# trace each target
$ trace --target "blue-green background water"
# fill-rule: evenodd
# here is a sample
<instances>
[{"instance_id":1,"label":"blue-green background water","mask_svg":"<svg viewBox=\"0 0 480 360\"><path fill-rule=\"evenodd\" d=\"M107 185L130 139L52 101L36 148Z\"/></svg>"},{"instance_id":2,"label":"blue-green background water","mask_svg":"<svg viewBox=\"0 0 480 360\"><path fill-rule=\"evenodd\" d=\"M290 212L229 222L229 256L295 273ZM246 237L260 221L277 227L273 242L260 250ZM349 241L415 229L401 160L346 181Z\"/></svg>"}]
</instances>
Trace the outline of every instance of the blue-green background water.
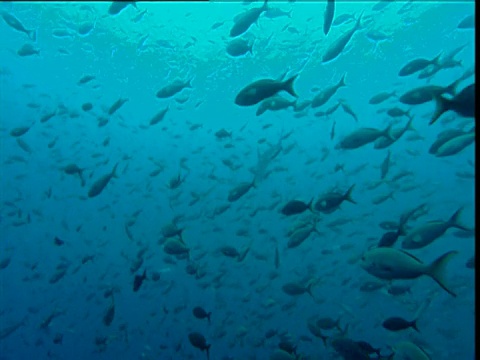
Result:
<instances>
[{"instance_id":1,"label":"blue-green background water","mask_svg":"<svg viewBox=\"0 0 480 360\"><path fill-rule=\"evenodd\" d=\"M234 16L260 3L136 3L115 16L108 15L109 3L1 3L2 10L15 15L27 29L38 30L35 43L0 20L0 52L1 260L8 264L0 270L0 333L19 323L20 327L0 340L0 359L83 359L87 358L154 359L206 358L188 342L187 333L200 331L211 345L211 359L266 359L278 347L279 335L266 340L265 332L271 328L291 335L299 353L311 359L334 359L334 351L308 332L307 319L314 315L331 317L349 325L348 337L366 341L388 353L390 346L407 339L421 343L433 359L471 359L474 354L474 271L464 265L474 254L474 237L458 237L454 228L428 246L413 253L427 263L449 250L460 251L448 266L448 280L458 297L452 298L427 276L411 281L413 293L397 298L382 292L362 293L358 286L374 279L354 261L384 234L380 221L397 221L401 213L426 202L430 211L411 225L448 218L463 205L462 224L474 227L474 180L457 174L474 172L474 145L452 157L438 158L427 151L440 132L452 128L469 129L474 120L459 118L447 123L450 112L429 127L434 102L413 107L414 125L422 140L409 141L405 135L390 147L393 162L387 179L404 170L415 174L370 190L368 186L380 179L380 165L388 152L368 146L346 152L334 148L340 139L359 127L385 128L392 119L376 110L401 105L395 97L376 107L367 103L377 92L397 90L398 94L428 82L414 76L400 78L397 71L412 58L430 58L464 44L468 44L456 57L464 66L439 71L429 83L446 86L474 65L474 30L457 30L457 24L474 10L474 2L412 2L409 12L397 14L404 2L393 3L381 11L372 11L373 2L336 2L336 15L348 13L373 17L367 28L380 28L391 37L376 46L359 30L339 58L322 65L322 52L353 23L332 27L327 37L322 33L325 2L271 2L270 6L292 11L290 16L271 19L261 15L245 36L254 39L253 54L234 59L225 50ZM292 109L255 116L256 107L235 106L234 97L244 86L259 78L278 78L285 72L299 75L294 87L300 99L312 99L312 87L324 88L336 83L346 71L346 83L325 106L296 118ZM304 214L286 218L278 211L288 200L315 198L335 187L342 191L356 183L353 196L357 204L345 203L334 213L321 215L317 228L323 235L314 234L297 248L287 249L287 230ZM293 134L282 142L283 150L267 168L274 171L222 214L214 215L217 208L227 203L228 192L239 183L252 180L251 168L257 165L257 157L291 130ZM186 273L187 260L166 255L160 242L162 227L181 214L178 223L193 260L206 275L199 279ZM388 332L380 325L385 318L398 315L410 319L432 292L438 292L417 323L421 331ZM282 284L307 277L320 280L313 290L316 301L307 295L291 297L282 291ZM192 87L168 99L158 99L155 92L175 79L193 78ZM118 174L97 198L87 198L88 188L119 161ZM360 117L358 123L339 109L329 118L313 116L317 110L324 110L344 98ZM251 250L242 263L219 254L217 248L227 245ZM114 288L115 316L110 327L101 321L111 301L104 291ZM85 169L85 187L76 176L66 175L61 169L72 162ZM22 138L32 151L22 149L10 132L14 127L32 126ZM199 305L212 312L212 323L192 317L192 309ZM21 57L16 52L24 43L33 43L41 54ZM168 104L170 109L161 123L148 127L149 119ZM147 278L138 292L132 292L133 277L147 269ZM64 277L54 284L49 282L59 263L68 266ZM129 99L112 117L106 112L119 97ZM145 249L142 266L133 274L130 269L140 249ZM67 111L42 124L40 117L63 106ZM177 173L187 177L177 190L166 186ZM374 206L372 199L393 190L395 198ZM133 240L125 233L125 224L137 210L142 210L130 228ZM232 139L218 140L213 133L223 128L232 132ZM71 35L62 39L52 35L53 29L66 29ZM94 24L87 35L78 35L79 24ZM347 222L334 231L326 224L341 218ZM79 87L77 83L83 75L94 75L96 79ZM274 248L279 247L280 267L274 268ZM45 329L40 324L54 312L58 314ZM157 162L165 168L156 176L150 176ZM94 344L98 337L108 338L106 348ZM221 161L229 158L239 169L231 170ZM108 125L98 127L97 117L109 117ZM94 106L88 113L80 107L88 101ZM94 255L94 260L81 265L85 255ZM132 21L142 10L148 10L140 21ZM64 337L60 345L52 341L59 333ZM334 139L329 138L333 120L336 124ZM193 193L202 194L200 200L192 205ZM54 245L55 236L65 241L63 246ZM157 282L149 277L156 272L161 275ZM201 124L200 129L190 130L190 124ZM302 335L311 337L312 342L299 340ZM139 42L147 34L147 41L139 49ZM344 170L334 171L337 164L344 164ZM214 22L225 23L212 30ZM360 173L353 170L366 163ZM396 126L405 126L405 117ZM239 237L240 228L248 234Z\"/></svg>"}]
</instances>

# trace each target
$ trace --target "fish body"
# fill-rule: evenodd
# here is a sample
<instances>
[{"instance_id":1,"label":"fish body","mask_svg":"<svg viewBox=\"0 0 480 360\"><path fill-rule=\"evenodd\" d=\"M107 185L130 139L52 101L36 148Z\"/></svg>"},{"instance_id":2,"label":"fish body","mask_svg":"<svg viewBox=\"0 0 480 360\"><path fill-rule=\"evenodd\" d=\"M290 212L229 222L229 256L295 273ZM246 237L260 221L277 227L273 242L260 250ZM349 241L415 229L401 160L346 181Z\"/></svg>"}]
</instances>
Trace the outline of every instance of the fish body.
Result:
<instances>
[{"instance_id":1,"label":"fish body","mask_svg":"<svg viewBox=\"0 0 480 360\"><path fill-rule=\"evenodd\" d=\"M357 30L361 28L360 23L363 13L358 17L357 21L354 26L350 30L343 34L338 38L329 46L325 52L322 57L322 63L328 62L336 58L342 52Z\"/></svg>"},{"instance_id":2,"label":"fish body","mask_svg":"<svg viewBox=\"0 0 480 360\"><path fill-rule=\"evenodd\" d=\"M192 88L191 83L192 79L185 81L178 79L176 79L171 83L162 88L156 93L156 97L159 98L168 98L172 96L173 96L181 91L186 88Z\"/></svg>"},{"instance_id":3,"label":"fish body","mask_svg":"<svg viewBox=\"0 0 480 360\"><path fill-rule=\"evenodd\" d=\"M317 200L313 208L317 211L325 213L331 213L339 208L343 201L348 201L356 205L356 202L352 199L351 194L356 184L354 184L343 194L336 192L329 193L322 196Z\"/></svg>"},{"instance_id":4,"label":"fish body","mask_svg":"<svg viewBox=\"0 0 480 360\"><path fill-rule=\"evenodd\" d=\"M413 229L407 234L402 243L402 249L419 249L424 247L430 244L445 233L449 229L453 227L463 230L470 230L460 224L458 220L462 210L462 207L454 213L448 221L431 221L423 225Z\"/></svg>"},{"instance_id":5,"label":"fish body","mask_svg":"<svg viewBox=\"0 0 480 360\"><path fill-rule=\"evenodd\" d=\"M400 317L390 317L383 322L382 325L385 329L392 331L399 331L404 330L410 328L412 328L418 332L419 332L419 330L416 323L416 320L410 321L408 321Z\"/></svg>"},{"instance_id":6,"label":"fish body","mask_svg":"<svg viewBox=\"0 0 480 360\"><path fill-rule=\"evenodd\" d=\"M345 72L339 82L335 85L327 88L323 90L314 97L311 102L311 106L312 108L316 108L321 106L325 104L337 91L340 87L346 86L345 81L346 74Z\"/></svg>"},{"instance_id":7,"label":"fish body","mask_svg":"<svg viewBox=\"0 0 480 360\"><path fill-rule=\"evenodd\" d=\"M402 77L410 75L415 73L424 69L428 66L431 65L438 65L438 61L439 61L441 54L438 54L436 57L430 60L422 58L415 59L409 62L403 66L400 70L398 74L398 76Z\"/></svg>"},{"instance_id":8,"label":"fish body","mask_svg":"<svg viewBox=\"0 0 480 360\"><path fill-rule=\"evenodd\" d=\"M401 96L400 95L399 101L404 104L411 105L417 105L425 103L434 100L437 95L437 97L446 93L453 96L455 92L456 88L458 84L458 80L445 87L433 85L429 85L418 87L408 91Z\"/></svg>"},{"instance_id":9,"label":"fish body","mask_svg":"<svg viewBox=\"0 0 480 360\"><path fill-rule=\"evenodd\" d=\"M471 144L475 142L475 138L476 136L474 131L456 137L446 142L439 147L435 153L435 156L440 157L452 156L458 153L464 149Z\"/></svg>"},{"instance_id":10,"label":"fish body","mask_svg":"<svg viewBox=\"0 0 480 360\"><path fill-rule=\"evenodd\" d=\"M188 337L191 344L195 347L202 351L205 351L207 355L207 360L209 359L209 350L211 346L211 344L207 344L205 337L200 333L196 332L188 333Z\"/></svg>"},{"instance_id":11,"label":"fish body","mask_svg":"<svg viewBox=\"0 0 480 360\"><path fill-rule=\"evenodd\" d=\"M294 200L290 201L281 209L281 213L288 216L302 213L308 209L312 210L312 207L313 197L308 204L302 201L298 200Z\"/></svg>"},{"instance_id":12,"label":"fish body","mask_svg":"<svg viewBox=\"0 0 480 360\"><path fill-rule=\"evenodd\" d=\"M135 275L133 286L133 291L136 292L137 292L143 283L143 282L146 278L146 269L145 269L142 275Z\"/></svg>"},{"instance_id":13,"label":"fish body","mask_svg":"<svg viewBox=\"0 0 480 360\"><path fill-rule=\"evenodd\" d=\"M378 278L387 280L410 279L414 279L426 275L432 278L446 291L453 296L457 296L445 285L445 268L447 264L458 251L449 251L438 258L430 264L425 264L417 258L410 254L401 250L387 247L373 248L364 253L360 261L360 265L365 271Z\"/></svg>"},{"instance_id":14,"label":"fish body","mask_svg":"<svg viewBox=\"0 0 480 360\"><path fill-rule=\"evenodd\" d=\"M118 164L118 162L113 168L111 172L107 174L106 174L93 183L93 184L89 190L88 195L89 198L95 197L99 195L110 181L113 177L116 177L116 171Z\"/></svg>"},{"instance_id":15,"label":"fish body","mask_svg":"<svg viewBox=\"0 0 480 360\"><path fill-rule=\"evenodd\" d=\"M108 111L109 116L110 115L113 115L121 106L129 100L128 98L120 98L113 104L112 104Z\"/></svg>"},{"instance_id":16,"label":"fish body","mask_svg":"<svg viewBox=\"0 0 480 360\"><path fill-rule=\"evenodd\" d=\"M334 0L327 0L327 3L324 15L324 24L323 26L324 34L327 35L331 27L333 20L334 16L335 4Z\"/></svg>"},{"instance_id":17,"label":"fish body","mask_svg":"<svg viewBox=\"0 0 480 360\"><path fill-rule=\"evenodd\" d=\"M39 55L40 53L39 49L33 46L35 45L28 43L27 43L17 50L17 54L22 57L34 55Z\"/></svg>"},{"instance_id":18,"label":"fish body","mask_svg":"<svg viewBox=\"0 0 480 360\"><path fill-rule=\"evenodd\" d=\"M370 98L369 103L370 104L374 105L379 104L383 102L392 97L396 96L396 91L391 91L393 92L383 92L375 95Z\"/></svg>"},{"instance_id":19,"label":"fish body","mask_svg":"<svg viewBox=\"0 0 480 360\"><path fill-rule=\"evenodd\" d=\"M292 100L292 101L284 98L278 95L274 95L274 96L268 98L262 101L259 106L256 112L256 116L262 115L262 114L268 110L272 111L276 111L284 109L286 109L291 106L295 108L296 102L296 100Z\"/></svg>"},{"instance_id":20,"label":"fish body","mask_svg":"<svg viewBox=\"0 0 480 360\"><path fill-rule=\"evenodd\" d=\"M167 106L167 107L161 110L155 115L150 119L149 124L151 126L156 124L162 121L169 109L169 106Z\"/></svg>"},{"instance_id":21,"label":"fish body","mask_svg":"<svg viewBox=\"0 0 480 360\"><path fill-rule=\"evenodd\" d=\"M361 128L351 133L341 140L336 146L337 149L355 149L363 146L375 141L379 138L383 136L392 139L391 130L391 124L382 131L377 129L371 128Z\"/></svg>"},{"instance_id":22,"label":"fish body","mask_svg":"<svg viewBox=\"0 0 480 360\"><path fill-rule=\"evenodd\" d=\"M227 44L226 49L226 50L229 55L233 57L237 57L242 56L249 52L249 53L253 55L252 49L253 45L253 41L251 44L249 41L242 38L237 38L232 40Z\"/></svg>"},{"instance_id":23,"label":"fish body","mask_svg":"<svg viewBox=\"0 0 480 360\"><path fill-rule=\"evenodd\" d=\"M211 312L206 312L202 307L198 306L193 309L193 314L196 318L201 319L207 318L209 323L211 322Z\"/></svg>"},{"instance_id":24,"label":"fish body","mask_svg":"<svg viewBox=\"0 0 480 360\"><path fill-rule=\"evenodd\" d=\"M254 105L274 95L283 90L286 91L294 97L298 97L293 88L293 84L298 75L295 75L285 81L269 79L264 79L256 81L248 85L240 91L237 95L235 99L235 104L242 106L247 106Z\"/></svg>"},{"instance_id":25,"label":"fish body","mask_svg":"<svg viewBox=\"0 0 480 360\"><path fill-rule=\"evenodd\" d=\"M248 183L247 182L243 183L240 184L231 190L230 191L228 195L228 201L231 202L237 201L239 199L248 192L251 188L255 186L254 181Z\"/></svg>"},{"instance_id":26,"label":"fish body","mask_svg":"<svg viewBox=\"0 0 480 360\"><path fill-rule=\"evenodd\" d=\"M257 8L253 8L246 11L238 15L234 19L234 24L230 31L230 37L236 37L246 32L250 27L254 23L256 23L260 15L268 9L267 2L269 0L265 0L262 6Z\"/></svg>"},{"instance_id":27,"label":"fish body","mask_svg":"<svg viewBox=\"0 0 480 360\"><path fill-rule=\"evenodd\" d=\"M16 30L25 33L32 41L36 41L36 30L30 30L26 29L20 21L13 15L7 12L2 12L2 17L7 25Z\"/></svg>"}]
</instances>

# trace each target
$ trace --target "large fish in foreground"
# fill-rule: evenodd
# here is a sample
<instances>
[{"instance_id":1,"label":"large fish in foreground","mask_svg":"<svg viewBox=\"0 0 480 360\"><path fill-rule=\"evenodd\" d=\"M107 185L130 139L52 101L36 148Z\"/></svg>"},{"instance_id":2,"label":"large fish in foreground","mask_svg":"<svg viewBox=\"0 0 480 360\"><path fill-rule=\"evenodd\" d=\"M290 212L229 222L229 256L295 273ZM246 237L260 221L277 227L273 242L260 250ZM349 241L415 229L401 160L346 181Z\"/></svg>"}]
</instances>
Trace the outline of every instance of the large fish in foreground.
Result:
<instances>
[{"instance_id":1,"label":"large fish in foreground","mask_svg":"<svg viewBox=\"0 0 480 360\"><path fill-rule=\"evenodd\" d=\"M436 102L436 108L431 120L430 121L430 125L437 121L440 116L447 111L451 110L464 117L471 118L475 117L475 84L471 84L462 90L456 95L452 99L448 99L442 96L433 95Z\"/></svg>"},{"instance_id":2,"label":"large fish in foreground","mask_svg":"<svg viewBox=\"0 0 480 360\"><path fill-rule=\"evenodd\" d=\"M324 54L322 58L323 63L330 61L336 58L344 49L357 30L361 28L360 22L363 14L363 11L358 18L356 24L347 32L343 34L332 43L328 48Z\"/></svg>"},{"instance_id":3,"label":"large fish in foreground","mask_svg":"<svg viewBox=\"0 0 480 360\"><path fill-rule=\"evenodd\" d=\"M360 265L365 271L378 278L386 280L414 279L424 275L430 276L433 279L446 291L454 297L457 295L447 287L445 283L445 268L447 264L458 251L449 251L438 258L430 264L425 264L417 258L410 254L401 250L387 247L369 249L362 257L360 261Z\"/></svg>"},{"instance_id":4,"label":"large fish in foreground","mask_svg":"<svg viewBox=\"0 0 480 360\"><path fill-rule=\"evenodd\" d=\"M240 91L237 95L235 99L235 104L242 106L247 106L254 105L274 95L283 90L286 91L294 97L298 97L293 88L293 84L298 75L298 74L284 81L271 79L264 79L256 81L248 85Z\"/></svg>"}]
</instances>

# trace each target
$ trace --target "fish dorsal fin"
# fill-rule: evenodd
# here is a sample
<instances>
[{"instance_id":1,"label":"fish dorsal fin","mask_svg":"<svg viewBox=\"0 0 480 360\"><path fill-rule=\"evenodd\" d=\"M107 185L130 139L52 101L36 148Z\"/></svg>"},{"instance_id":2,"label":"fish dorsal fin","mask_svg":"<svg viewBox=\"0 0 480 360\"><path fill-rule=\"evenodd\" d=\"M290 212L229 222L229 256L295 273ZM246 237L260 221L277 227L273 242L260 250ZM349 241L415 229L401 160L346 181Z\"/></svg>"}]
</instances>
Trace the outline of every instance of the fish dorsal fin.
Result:
<instances>
[{"instance_id":1,"label":"fish dorsal fin","mask_svg":"<svg viewBox=\"0 0 480 360\"><path fill-rule=\"evenodd\" d=\"M407 255L415 260L420 263L423 264L423 261L419 259L413 255L401 249L397 249L401 252Z\"/></svg>"}]
</instances>

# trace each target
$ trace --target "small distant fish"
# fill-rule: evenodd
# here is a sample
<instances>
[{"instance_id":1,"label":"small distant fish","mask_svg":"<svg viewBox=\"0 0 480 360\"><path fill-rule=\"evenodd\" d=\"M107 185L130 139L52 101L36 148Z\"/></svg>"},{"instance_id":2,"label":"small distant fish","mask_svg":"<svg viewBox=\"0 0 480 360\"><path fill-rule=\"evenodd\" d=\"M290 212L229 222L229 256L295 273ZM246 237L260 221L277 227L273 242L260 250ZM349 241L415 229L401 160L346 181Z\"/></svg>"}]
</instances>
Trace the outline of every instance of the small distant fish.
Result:
<instances>
[{"instance_id":1,"label":"small distant fish","mask_svg":"<svg viewBox=\"0 0 480 360\"><path fill-rule=\"evenodd\" d=\"M281 213L287 216L295 215L298 214L302 213L308 209L312 211L312 209L313 197L308 204L302 201L298 200L292 200L285 204L283 208L281 209Z\"/></svg>"},{"instance_id":2,"label":"small distant fish","mask_svg":"<svg viewBox=\"0 0 480 360\"><path fill-rule=\"evenodd\" d=\"M156 96L157 98L161 98L162 99L171 97L180 92L184 89L187 88L192 88L191 83L192 79L185 81L179 79L175 79L174 81L157 91Z\"/></svg>"},{"instance_id":3,"label":"small distant fish","mask_svg":"<svg viewBox=\"0 0 480 360\"><path fill-rule=\"evenodd\" d=\"M116 168L117 170L118 162L113 168L111 172L107 174L106 174L95 181L91 187L88 192L88 197L90 198L98 196L104 189L113 177L117 177L116 172Z\"/></svg>"},{"instance_id":4,"label":"small distant fish","mask_svg":"<svg viewBox=\"0 0 480 360\"><path fill-rule=\"evenodd\" d=\"M145 269L142 275L135 275L133 286L133 291L136 292L138 291L141 286L143 282L146 278L146 269Z\"/></svg>"},{"instance_id":5,"label":"small distant fish","mask_svg":"<svg viewBox=\"0 0 480 360\"><path fill-rule=\"evenodd\" d=\"M193 314L196 318L201 319L207 318L209 323L211 322L211 314L213 313L205 311L202 307L198 306L193 309Z\"/></svg>"},{"instance_id":6,"label":"small distant fish","mask_svg":"<svg viewBox=\"0 0 480 360\"><path fill-rule=\"evenodd\" d=\"M373 96L369 101L369 104L375 105L383 102L392 97L398 96L396 95L396 91L391 91L393 92L382 92L378 94Z\"/></svg>"},{"instance_id":7,"label":"small distant fish","mask_svg":"<svg viewBox=\"0 0 480 360\"><path fill-rule=\"evenodd\" d=\"M82 85L87 83L97 78L93 75L84 75L77 83L77 85Z\"/></svg>"},{"instance_id":8,"label":"small distant fish","mask_svg":"<svg viewBox=\"0 0 480 360\"><path fill-rule=\"evenodd\" d=\"M416 324L417 320L408 321L400 317L390 317L383 322L382 325L385 329L392 331L397 331L404 330L410 328L412 328L418 332L419 332L419 330Z\"/></svg>"},{"instance_id":9,"label":"small distant fish","mask_svg":"<svg viewBox=\"0 0 480 360\"><path fill-rule=\"evenodd\" d=\"M127 98L120 98L113 104L112 104L108 111L108 114L111 115L112 115L130 99Z\"/></svg>"},{"instance_id":10,"label":"small distant fish","mask_svg":"<svg viewBox=\"0 0 480 360\"><path fill-rule=\"evenodd\" d=\"M27 43L17 50L17 54L22 57L34 55L38 55L40 54L40 50L34 46L32 45L34 44Z\"/></svg>"}]
</instances>

